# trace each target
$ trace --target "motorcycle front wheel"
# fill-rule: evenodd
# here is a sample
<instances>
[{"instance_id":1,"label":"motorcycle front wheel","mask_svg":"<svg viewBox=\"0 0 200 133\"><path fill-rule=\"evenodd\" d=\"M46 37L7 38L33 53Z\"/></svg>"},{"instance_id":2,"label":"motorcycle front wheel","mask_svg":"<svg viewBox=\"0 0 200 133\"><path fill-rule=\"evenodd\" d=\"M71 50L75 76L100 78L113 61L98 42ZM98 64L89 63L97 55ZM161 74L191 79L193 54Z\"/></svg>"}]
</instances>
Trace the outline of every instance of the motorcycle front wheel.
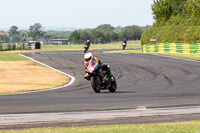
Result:
<instances>
[{"instance_id":1,"label":"motorcycle front wheel","mask_svg":"<svg viewBox=\"0 0 200 133\"><path fill-rule=\"evenodd\" d=\"M85 48L84 53L87 53L88 49L89 48Z\"/></svg>"},{"instance_id":2,"label":"motorcycle front wheel","mask_svg":"<svg viewBox=\"0 0 200 133\"><path fill-rule=\"evenodd\" d=\"M101 84L98 80L98 77L92 76L91 79L91 84L93 89L96 93L100 93L101 91Z\"/></svg>"},{"instance_id":3,"label":"motorcycle front wheel","mask_svg":"<svg viewBox=\"0 0 200 133\"><path fill-rule=\"evenodd\" d=\"M110 78L111 82L111 87L107 89L111 92L115 92L117 89L117 84L114 76L112 74Z\"/></svg>"}]
</instances>

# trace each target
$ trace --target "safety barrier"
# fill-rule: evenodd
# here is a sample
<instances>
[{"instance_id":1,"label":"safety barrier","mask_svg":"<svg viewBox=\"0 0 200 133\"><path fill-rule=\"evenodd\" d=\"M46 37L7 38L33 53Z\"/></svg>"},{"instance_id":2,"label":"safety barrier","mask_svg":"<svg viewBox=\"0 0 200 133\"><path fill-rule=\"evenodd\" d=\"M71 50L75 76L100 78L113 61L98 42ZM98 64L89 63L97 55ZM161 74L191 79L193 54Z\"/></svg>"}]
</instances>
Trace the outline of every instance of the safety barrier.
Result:
<instances>
[{"instance_id":1,"label":"safety barrier","mask_svg":"<svg viewBox=\"0 0 200 133\"><path fill-rule=\"evenodd\" d=\"M142 49L143 47L143 53L174 53L191 54L200 54L200 43L193 43L189 44L183 43L158 43L154 44L143 44Z\"/></svg>"},{"instance_id":2,"label":"safety barrier","mask_svg":"<svg viewBox=\"0 0 200 133\"><path fill-rule=\"evenodd\" d=\"M24 43L20 44L16 44L4 43L0 43L0 51L14 50L24 50L28 49L28 45Z\"/></svg>"}]
</instances>

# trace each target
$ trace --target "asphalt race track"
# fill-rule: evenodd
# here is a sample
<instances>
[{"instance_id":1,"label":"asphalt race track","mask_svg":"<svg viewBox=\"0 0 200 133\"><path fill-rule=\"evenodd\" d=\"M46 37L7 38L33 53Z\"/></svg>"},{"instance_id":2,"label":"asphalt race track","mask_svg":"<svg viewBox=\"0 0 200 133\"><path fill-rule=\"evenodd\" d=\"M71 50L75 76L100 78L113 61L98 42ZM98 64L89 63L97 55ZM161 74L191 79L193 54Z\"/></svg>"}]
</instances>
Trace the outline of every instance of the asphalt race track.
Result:
<instances>
[{"instance_id":1,"label":"asphalt race track","mask_svg":"<svg viewBox=\"0 0 200 133\"><path fill-rule=\"evenodd\" d=\"M83 56L84 55L82 51L67 51L27 53L26 55L66 73L70 74L76 78L75 82L70 86L55 90L17 95L0 95L0 114L13 114L30 113L67 112L93 111L125 109L134 109L140 106L145 106L148 108L186 106L196 106L200 105L200 62L195 62L175 59L153 55L137 54L103 54L103 51L100 50L91 52L102 61L110 64L111 70L117 81L118 88L116 93L111 93L107 91L102 91L102 93L96 94L92 89L89 81L84 80L83 75L84 75Z\"/></svg>"}]
</instances>

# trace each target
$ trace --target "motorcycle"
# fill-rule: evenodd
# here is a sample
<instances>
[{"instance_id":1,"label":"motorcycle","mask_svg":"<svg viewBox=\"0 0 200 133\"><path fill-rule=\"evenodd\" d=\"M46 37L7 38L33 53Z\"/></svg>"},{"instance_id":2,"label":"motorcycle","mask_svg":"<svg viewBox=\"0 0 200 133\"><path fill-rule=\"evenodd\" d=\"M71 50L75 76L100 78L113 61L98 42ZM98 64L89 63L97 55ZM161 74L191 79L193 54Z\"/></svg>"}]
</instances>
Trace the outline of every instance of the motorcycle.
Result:
<instances>
[{"instance_id":1,"label":"motorcycle","mask_svg":"<svg viewBox=\"0 0 200 133\"><path fill-rule=\"evenodd\" d=\"M92 65L87 67L85 72L86 72L87 75L88 73L88 78L87 76L86 80L91 80L91 85L93 89L96 93L100 93L102 89L103 90L109 90L111 92L115 92L117 88L117 84L115 78L112 74L108 74L105 70L103 70L99 63L94 64L96 65Z\"/></svg>"},{"instance_id":2,"label":"motorcycle","mask_svg":"<svg viewBox=\"0 0 200 133\"><path fill-rule=\"evenodd\" d=\"M125 50L126 46L126 43L122 43L123 50Z\"/></svg>"},{"instance_id":3,"label":"motorcycle","mask_svg":"<svg viewBox=\"0 0 200 133\"><path fill-rule=\"evenodd\" d=\"M84 53L86 53L89 49L90 48L86 45L84 45Z\"/></svg>"}]
</instances>

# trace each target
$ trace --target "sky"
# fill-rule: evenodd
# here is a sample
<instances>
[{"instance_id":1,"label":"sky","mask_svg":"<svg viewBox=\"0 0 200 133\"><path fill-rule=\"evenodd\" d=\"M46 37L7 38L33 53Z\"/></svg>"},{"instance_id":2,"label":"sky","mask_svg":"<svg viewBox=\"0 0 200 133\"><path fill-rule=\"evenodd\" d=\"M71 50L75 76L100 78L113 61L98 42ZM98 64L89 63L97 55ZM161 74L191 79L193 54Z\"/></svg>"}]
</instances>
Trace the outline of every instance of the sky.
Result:
<instances>
[{"instance_id":1,"label":"sky","mask_svg":"<svg viewBox=\"0 0 200 133\"><path fill-rule=\"evenodd\" d=\"M27 28L31 25L36 23L40 23L44 26L72 27L77 28L94 28L102 24L110 24L115 27L118 26L140 25L138 26L152 25L154 20L151 9L151 5L153 4L153 0L0 0L1 12L0 27L10 27L14 25L23 28Z\"/></svg>"}]
</instances>

